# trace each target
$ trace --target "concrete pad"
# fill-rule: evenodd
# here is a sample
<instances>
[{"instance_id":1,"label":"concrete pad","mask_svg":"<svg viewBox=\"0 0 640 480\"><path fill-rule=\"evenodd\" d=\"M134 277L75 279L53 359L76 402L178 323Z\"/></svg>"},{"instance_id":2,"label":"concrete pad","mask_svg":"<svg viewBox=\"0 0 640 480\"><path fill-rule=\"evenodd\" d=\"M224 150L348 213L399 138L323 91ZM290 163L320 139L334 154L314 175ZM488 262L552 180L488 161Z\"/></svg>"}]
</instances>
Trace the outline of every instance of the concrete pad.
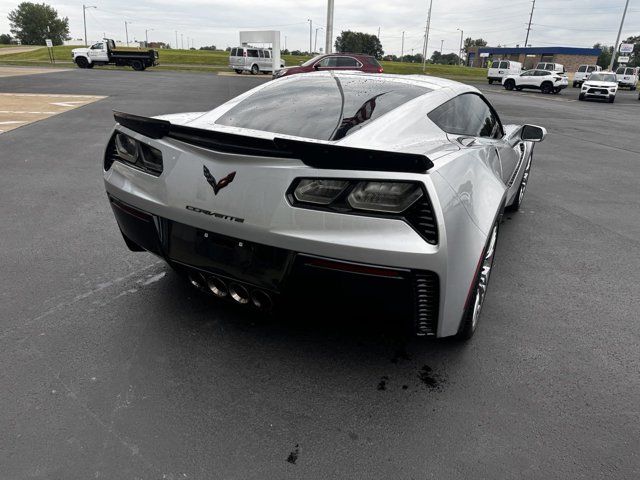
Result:
<instances>
[{"instance_id":1,"label":"concrete pad","mask_svg":"<svg viewBox=\"0 0 640 480\"><path fill-rule=\"evenodd\" d=\"M78 95L7 93L0 93L0 134L27 124L80 107L104 98L104 96Z\"/></svg>"},{"instance_id":2,"label":"concrete pad","mask_svg":"<svg viewBox=\"0 0 640 480\"><path fill-rule=\"evenodd\" d=\"M70 70L69 69L65 69L42 67L3 66L0 66L0 77L7 77L29 75L39 74L56 73ZM0 49L0 54L4 49Z\"/></svg>"}]
</instances>

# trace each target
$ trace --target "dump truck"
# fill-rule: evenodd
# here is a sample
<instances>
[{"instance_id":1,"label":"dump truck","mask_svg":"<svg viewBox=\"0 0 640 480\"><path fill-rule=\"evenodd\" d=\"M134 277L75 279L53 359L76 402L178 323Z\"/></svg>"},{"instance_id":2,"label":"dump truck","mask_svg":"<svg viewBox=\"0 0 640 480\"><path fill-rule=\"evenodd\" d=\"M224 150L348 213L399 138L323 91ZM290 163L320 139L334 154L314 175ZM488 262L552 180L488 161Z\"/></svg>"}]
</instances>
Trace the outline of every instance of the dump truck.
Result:
<instances>
[{"instance_id":1,"label":"dump truck","mask_svg":"<svg viewBox=\"0 0 640 480\"><path fill-rule=\"evenodd\" d=\"M158 65L158 60L159 56L157 51L153 49L144 49L116 48L114 40L105 38L101 41L96 43L90 47L72 49L72 56L73 60L79 68L92 68L97 65L105 65L110 64L118 66L130 66L137 71L142 71L149 67Z\"/></svg>"}]
</instances>

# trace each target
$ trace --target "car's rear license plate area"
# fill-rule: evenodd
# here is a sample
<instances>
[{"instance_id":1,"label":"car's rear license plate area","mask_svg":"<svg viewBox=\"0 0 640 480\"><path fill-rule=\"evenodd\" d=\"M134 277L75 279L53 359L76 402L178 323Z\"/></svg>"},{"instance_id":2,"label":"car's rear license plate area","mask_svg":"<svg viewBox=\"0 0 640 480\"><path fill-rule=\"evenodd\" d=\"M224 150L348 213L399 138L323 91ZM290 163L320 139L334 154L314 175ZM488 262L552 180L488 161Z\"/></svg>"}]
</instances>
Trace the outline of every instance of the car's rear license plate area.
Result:
<instances>
[{"instance_id":1,"label":"car's rear license plate area","mask_svg":"<svg viewBox=\"0 0 640 480\"><path fill-rule=\"evenodd\" d=\"M169 256L171 260L214 273L243 281L266 288L278 291L286 271L294 254L287 250L240 240L177 223L172 223L170 230Z\"/></svg>"}]
</instances>

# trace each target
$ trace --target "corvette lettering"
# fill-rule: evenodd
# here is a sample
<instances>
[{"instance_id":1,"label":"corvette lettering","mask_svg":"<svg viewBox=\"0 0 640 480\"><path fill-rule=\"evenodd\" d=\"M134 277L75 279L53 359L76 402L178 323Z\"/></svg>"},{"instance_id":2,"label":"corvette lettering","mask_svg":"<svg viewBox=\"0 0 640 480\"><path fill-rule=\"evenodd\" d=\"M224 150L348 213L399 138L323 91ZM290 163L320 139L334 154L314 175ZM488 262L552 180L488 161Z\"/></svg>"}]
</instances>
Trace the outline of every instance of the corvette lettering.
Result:
<instances>
[{"instance_id":1,"label":"corvette lettering","mask_svg":"<svg viewBox=\"0 0 640 480\"><path fill-rule=\"evenodd\" d=\"M245 221L243 218L240 218L222 214L199 208L187 205L185 208L188 210L221 219L235 222L242 223Z\"/></svg>"}]
</instances>

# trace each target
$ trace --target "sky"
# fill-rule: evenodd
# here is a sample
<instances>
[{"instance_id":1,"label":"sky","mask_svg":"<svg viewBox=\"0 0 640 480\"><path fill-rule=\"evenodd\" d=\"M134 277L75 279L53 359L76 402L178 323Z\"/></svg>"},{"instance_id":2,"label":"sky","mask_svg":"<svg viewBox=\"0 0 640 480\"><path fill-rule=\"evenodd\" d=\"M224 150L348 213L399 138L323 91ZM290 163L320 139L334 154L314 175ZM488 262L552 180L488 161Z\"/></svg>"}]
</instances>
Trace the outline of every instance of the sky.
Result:
<instances>
[{"instance_id":1,"label":"sky","mask_svg":"<svg viewBox=\"0 0 640 480\"><path fill-rule=\"evenodd\" d=\"M89 43L104 37L125 41L125 21L129 22L129 39L145 40L145 29L150 41L164 41L176 47L176 30L178 47L215 45L219 48L237 45L239 30L280 30L282 48L308 50L310 38L308 18L312 20L311 42L315 42L317 28L317 50L325 45L326 1L308 0L304 2L289 0L272 0L265 2L245 0L84 0L97 8L85 10ZM433 0L428 55L441 48L444 53L458 52L462 29L465 37L483 38L492 46L508 46L523 45L532 4L531 0ZM536 0L528 44L535 46L563 46L590 47L596 42L614 44L625 0ZM430 0L335 0L334 38L343 30L354 30L379 35L386 54L401 54L402 32L405 31L404 54L421 52ZM62 17L69 17L71 38L83 38L82 4L67 0L49 2ZM631 0L621 39L640 34L640 0ZM19 0L0 0L0 33L9 33L7 14L17 6Z\"/></svg>"}]
</instances>

